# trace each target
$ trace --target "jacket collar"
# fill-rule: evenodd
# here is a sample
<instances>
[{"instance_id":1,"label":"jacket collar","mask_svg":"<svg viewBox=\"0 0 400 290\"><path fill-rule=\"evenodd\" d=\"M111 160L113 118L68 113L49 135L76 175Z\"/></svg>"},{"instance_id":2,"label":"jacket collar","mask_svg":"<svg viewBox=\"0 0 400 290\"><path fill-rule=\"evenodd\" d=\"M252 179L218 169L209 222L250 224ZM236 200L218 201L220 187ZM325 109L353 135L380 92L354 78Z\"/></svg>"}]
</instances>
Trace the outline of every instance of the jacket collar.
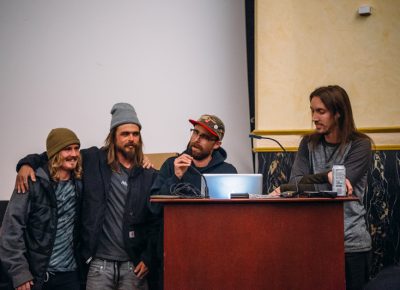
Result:
<instances>
[{"instance_id":1,"label":"jacket collar","mask_svg":"<svg viewBox=\"0 0 400 290\"><path fill-rule=\"evenodd\" d=\"M224 163L227 157L227 154L225 150L221 147L216 150L214 150L212 154L212 158L208 165L205 167L198 168L200 172L207 171L211 168L218 166L223 163ZM189 154L189 151L186 149L183 153Z\"/></svg>"}]
</instances>

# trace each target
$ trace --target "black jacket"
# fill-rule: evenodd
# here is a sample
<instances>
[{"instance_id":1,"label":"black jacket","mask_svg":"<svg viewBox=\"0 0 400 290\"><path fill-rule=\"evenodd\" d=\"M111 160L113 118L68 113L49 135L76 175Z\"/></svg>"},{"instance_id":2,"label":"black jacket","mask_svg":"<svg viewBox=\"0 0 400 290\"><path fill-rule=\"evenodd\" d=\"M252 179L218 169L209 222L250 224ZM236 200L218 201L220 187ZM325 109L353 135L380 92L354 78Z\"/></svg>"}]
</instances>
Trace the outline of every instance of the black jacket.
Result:
<instances>
[{"instance_id":1,"label":"black jacket","mask_svg":"<svg viewBox=\"0 0 400 290\"><path fill-rule=\"evenodd\" d=\"M52 252L56 234L58 221L57 210L57 202L55 194L56 183L49 180L49 176L47 168L39 168L36 173L37 179L37 183L29 182L29 192L23 194L13 193L7 208L4 218L1 230L0 245L0 253L3 266L15 287L33 279L35 284L33 289L41 289L49 263ZM74 180L75 184L77 201L75 230L74 235L74 246L76 251L78 247L78 240L77 236L79 229L79 224L80 200L82 188L80 180ZM77 263L80 258L76 255Z\"/></svg>"},{"instance_id":2,"label":"black jacket","mask_svg":"<svg viewBox=\"0 0 400 290\"><path fill-rule=\"evenodd\" d=\"M152 214L149 209L149 199L151 186L157 174L154 169L144 169L140 166L132 170L129 180L129 192L125 208L123 227L123 233L126 250L131 259L136 265L141 261L145 263L147 267L151 268L155 257L155 244L160 228L160 218ZM82 244L81 251L84 261L88 261L95 256L99 240L98 237L101 233L105 216L112 172L110 167L107 163L107 152L102 148L93 147L81 150L83 170L83 188L81 226L81 234ZM37 155L37 153L26 157L19 162L17 166L17 172L22 165L27 164L35 168L47 161L46 154ZM129 232L135 232L134 237L129 238Z\"/></svg>"},{"instance_id":3,"label":"black jacket","mask_svg":"<svg viewBox=\"0 0 400 290\"><path fill-rule=\"evenodd\" d=\"M124 243L128 254L136 266L142 260L150 269L155 257L154 255L156 239L159 233L160 219L152 214L149 209L149 199L151 186L157 174L154 169L145 169L141 167L137 167L132 170L129 179L129 191L125 207L123 226ZM110 167L107 163L107 152L103 149L99 149L95 146L88 149L82 150L84 175L83 181L84 187L82 222L82 254L85 260L95 256L98 244L98 238L102 230L110 187L112 171ZM134 237L128 234L133 231Z\"/></svg>"}]
</instances>

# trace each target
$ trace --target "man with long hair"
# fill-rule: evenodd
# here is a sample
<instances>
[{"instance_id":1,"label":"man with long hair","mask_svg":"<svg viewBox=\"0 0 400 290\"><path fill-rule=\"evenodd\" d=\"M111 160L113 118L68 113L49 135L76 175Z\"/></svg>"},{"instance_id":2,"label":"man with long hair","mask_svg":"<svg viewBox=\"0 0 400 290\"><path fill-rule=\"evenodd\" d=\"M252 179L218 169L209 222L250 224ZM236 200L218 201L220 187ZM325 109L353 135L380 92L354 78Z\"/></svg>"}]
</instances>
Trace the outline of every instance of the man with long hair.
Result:
<instances>
[{"instance_id":1,"label":"man with long hair","mask_svg":"<svg viewBox=\"0 0 400 290\"><path fill-rule=\"evenodd\" d=\"M361 289L368 280L369 272L369 259L371 247L371 238L366 225L366 211L363 204L363 198L367 185L367 176L371 160L371 148L372 142L370 138L356 129L350 101L347 92L339 86L335 85L317 88L309 96L312 119L315 126L315 131L308 135L304 136L300 143L291 173L290 183L274 190L273 194L278 194L282 191L301 187L308 190L332 190L332 165L344 165L346 169L346 181L347 193L357 197L357 201L345 202L344 207L345 264L346 282L346 290Z\"/></svg>"},{"instance_id":2,"label":"man with long hair","mask_svg":"<svg viewBox=\"0 0 400 290\"><path fill-rule=\"evenodd\" d=\"M116 103L111 110L112 116L110 130L103 148L92 147L81 151L84 171L83 177L82 224L81 236L82 240L81 253L85 262L89 265L86 290L115 289L148 289L147 277L155 259L155 243L159 233L160 220L150 212L148 206L151 186L156 176L156 170L143 168L143 143L141 133L141 124L133 107L126 103ZM19 162L18 167L25 163L35 167L40 159L37 155L30 155ZM20 179L27 179L30 174L25 170Z\"/></svg>"},{"instance_id":3,"label":"man with long hair","mask_svg":"<svg viewBox=\"0 0 400 290\"><path fill-rule=\"evenodd\" d=\"M3 266L11 280L13 287L18 290L38 289L79 290L80 286L78 267L79 260L77 251L78 237L77 239L79 208L82 188L81 184L82 168L79 148L81 143L73 131L65 128L52 129L47 138L47 152L48 162L36 170L37 182L33 183L30 181L28 194L18 194L14 192L8 205L1 229L0 240L0 254Z\"/></svg>"}]
</instances>

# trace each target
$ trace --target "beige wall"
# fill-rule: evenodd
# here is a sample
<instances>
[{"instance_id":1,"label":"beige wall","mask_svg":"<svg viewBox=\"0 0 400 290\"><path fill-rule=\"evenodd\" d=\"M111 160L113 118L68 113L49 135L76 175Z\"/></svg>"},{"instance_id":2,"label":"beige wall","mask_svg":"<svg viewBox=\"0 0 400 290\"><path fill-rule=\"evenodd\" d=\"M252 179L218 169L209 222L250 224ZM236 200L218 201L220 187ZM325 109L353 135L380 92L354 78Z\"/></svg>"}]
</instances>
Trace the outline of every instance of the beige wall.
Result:
<instances>
[{"instance_id":1,"label":"beige wall","mask_svg":"<svg viewBox=\"0 0 400 290\"><path fill-rule=\"evenodd\" d=\"M29 153L43 152L48 131L56 127L69 127L79 136L83 148L102 145L109 131L111 106L117 102L127 102L133 105L143 126L144 153L169 152L183 152L189 139L190 118L196 119L203 113L216 114L224 121L227 129L222 147L228 152L227 161L235 165L240 173L253 172L251 147L248 135L250 129L249 120L246 56L245 13L243 0L231 0L227 1L205 0L142 1L138 0L104 1L86 1L78 0L58 1L46 0L24 1L0 0L0 131L1 135L0 150L2 154L0 166L0 200L8 200L13 190L16 173L15 166L19 159Z\"/></svg>"},{"instance_id":2,"label":"beige wall","mask_svg":"<svg viewBox=\"0 0 400 290\"><path fill-rule=\"evenodd\" d=\"M352 102L356 125L360 127L400 127L400 0L373 1L325 0L256 0L256 130L284 130L311 129L308 96L316 87L331 84L338 84L346 89ZM379 144L400 144L400 133L392 133L378 137L384 139L374 140ZM358 16L357 9L364 4L372 5L372 15L365 17ZM288 136L288 145L298 141L298 136ZM266 144L258 142L256 147Z\"/></svg>"}]
</instances>

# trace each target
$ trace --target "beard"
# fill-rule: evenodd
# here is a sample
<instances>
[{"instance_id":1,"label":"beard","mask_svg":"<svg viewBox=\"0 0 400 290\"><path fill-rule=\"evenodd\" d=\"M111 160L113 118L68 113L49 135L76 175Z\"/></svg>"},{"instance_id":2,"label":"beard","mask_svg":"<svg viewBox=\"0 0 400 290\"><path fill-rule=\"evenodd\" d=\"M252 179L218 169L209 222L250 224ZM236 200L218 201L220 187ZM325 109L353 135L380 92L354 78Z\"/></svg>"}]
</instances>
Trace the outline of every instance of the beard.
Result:
<instances>
[{"instance_id":1,"label":"beard","mask_svg":"<svg viewBox=\"0 0 400 290\"><path fill-rule=\"evenodd\" d=\"M330 134L334 131L335 127L332 125L328 126L320 123L317 124L321 127L318 129L316 128L317 133L321 134L321 135L325 136ZM317 125L316 123L315 126Z\"/></svg>"},{"instance_id":2,"label":"beard","mask_svg":"<svg viewBox=\"0 0 400 290\"><path fill-rule=\"evenodd\" d=\"M335 130L339 129L339 123L337 119L335 118L331 118L329 119L328 119L320 121L315 121L314 124L316 130L319 134L324 135L328 135L335 131ZM316 128L319 127L319 129Z\"/></svg>"},{"instance_id":3,"label":"beard","mask_svg":"<svg viewBox=\"0 0 400 290\"><path fill-rule=\"evenodd\" d=\"M195 160L199 161L203 160L211 155L211 150L206 150L198 144L197 144L194 142L190 142L188 146L188 151L190 156L191 155ZM197 149L198 150L194 152L192 149L193 147Z\"/></svg>"},{"instance_id":4,"label":"beard","mask_svg":"<svg viewBox=\"0 0 400 290\"><path fill-rule=\"evenodd\" d=\"M61 164L60 168L67 171L71 171L75 169L78 164L78 157L66 157L68 158L61 157L60 162ZM69 163L71 162L76 162L73 164Z\"/></svg>"},{"instance_id":5,"label":"beard","mask_svg":"<svg viewBox=\"0 0 400 290\"><path fill-rule=\"evenodd\" d=\"M128 143L122 146L118 145L116 145L116 147L117 151L121 153L125 159L129 160L130 161L134 161L138 147L140 145L133 143Z\"/></svg>"}]
</instances>

